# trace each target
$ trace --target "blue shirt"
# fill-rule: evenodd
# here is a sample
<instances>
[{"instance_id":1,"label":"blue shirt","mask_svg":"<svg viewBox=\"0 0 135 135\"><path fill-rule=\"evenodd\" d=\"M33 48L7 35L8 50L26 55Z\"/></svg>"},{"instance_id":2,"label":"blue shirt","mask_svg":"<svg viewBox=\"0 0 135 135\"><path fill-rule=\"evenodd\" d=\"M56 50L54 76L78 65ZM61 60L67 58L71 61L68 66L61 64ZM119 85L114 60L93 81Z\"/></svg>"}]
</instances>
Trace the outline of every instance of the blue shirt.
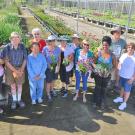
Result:
<instances>
[{"instance_id":1,"label":"blue shirt","mask_svg":"<svg viewBox=\"0 0 135 135\"><path fill-rule=\"evenodd\" d=\"M51 58L51 55L54 55L56 64L58 63L59 57L61 53L61 52L60 48L56 46L54 50L52 51L49 50L48 46L46 46L43 48L43 52L42 50L44 57L45 55L46 60L48 65L52 64L53 62Z\"/></svg>"},{"instance_id":2,"label":"blue shirt","mask_svg":"<svg viewBox=\"0 0 135 135\"><path fill-rule=\"evenodd\" d=\"M29 79L34 80L34 77L38 75L40 75L40 78L46 78L45 73L47 67L47 63L45 57L44 58L43 54L39 53L36 57L32 54L34 53L32 53L28 55L28 59L27 64L28 75Z\"/></svg>"},{"instance_id":3,"label":"blue shirt","mask_svg":"<svg viewBox=\"0 0 135 135\"><path fill-rule=\"evenodd\" d=\"M119 58L121 55L123 49L124 49L126 45L126 41L123 39L119 39L118 41L114 41L112 38L112 43L110 47L110 49L112 52L116 57L117 58Z\"/></svg>"},{"instance_id":4,"label":"blue shirt","mask_svg":"<svg viewBox=\"0 0 135 135\"><path fill-rule=\"evenodd\" d=\"M11 65L15 67L19 67L22 66L23 62L23 61L27 59L27 53L26 49L23 44L19 43L21 44L19 44L17 49L16 50L10 42L9 44L7 44L5 48L3 50L1 56L2 58L8 60Z\"/></svg>"},{"instance_id":5,"label":"blue shirt","mask_svg":"<svg viewBox=\"0 0 135 135\"><path fill-rule=\"evenodd\" d=\"M101 53L100 51L98 54L98 61L99 65L101 63L107 64L111 67L109 68L112 68L113 64L112 65L113 61L112 55L111 53L109 58L104 58Z\"/></svg>"}]
</instances>

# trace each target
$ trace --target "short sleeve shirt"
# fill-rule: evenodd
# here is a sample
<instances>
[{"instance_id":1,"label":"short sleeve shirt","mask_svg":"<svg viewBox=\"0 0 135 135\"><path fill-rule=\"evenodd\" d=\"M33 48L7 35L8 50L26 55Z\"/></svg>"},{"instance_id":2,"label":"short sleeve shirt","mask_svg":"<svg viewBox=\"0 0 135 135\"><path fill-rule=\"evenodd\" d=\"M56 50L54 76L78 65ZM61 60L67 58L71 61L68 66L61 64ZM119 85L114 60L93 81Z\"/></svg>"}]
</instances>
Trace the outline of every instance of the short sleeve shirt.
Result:
<instances>
[{"instance_id":1,"label":"short sleeve shirt","mask_svg":"<svg viewBox=\"0 0 135 135\"><path fill-rule=\"evenodd\" d=\"M122 50L124 49L126 45L126 41L123 39L119 39L117 42L112 39L112 43L110 49L115 56L117 57L115 58L119 58L121 55Z\"/></svg>"},{"instance_id":2,"label":"short sleeve shirt","mask_svg":"<svg viewBox=\"0 0 135 135\"><path fill-rule=\"evenodd\" d=\"M121 65L121 67L119 71L119 75L124 78L129 79L134 75L135 71L135 55L129 56L128 57L127 53L126 53L122 54L122 55L119 60L119 61Z\"/></svg>"},{"instance_id":3,"label":"short sleeve shirt","mask_svg":"<svg viewBox=\"0 0 135 135\"><path fill-rule=\"evenodd\" d=\"M60 54L61 54L61 52L60 48L56 46L54 50L52 51L49 50L48 46L46 46L44 47L42 52L46 59L47 63L48 64L52 64L51 55L53 54L55 57L56 64L58 62Z\"/></svg>"},{"instance_id":4,"label":"short sleeve shirt","mask_svg":"<svg viewBox=\"0 0 135 135\"><path fill-rule=\"evenodd\" d=\"M27 53L26 49L23 44L19 43L21 44L19 44L17 49L13 48L12 44L10 43L8 44L7 45L3 50L2 53L2 57L10 62L11 65L15 67L20 67L23 63L23 61L27 59Z\"/></svg>"}]
</instances>

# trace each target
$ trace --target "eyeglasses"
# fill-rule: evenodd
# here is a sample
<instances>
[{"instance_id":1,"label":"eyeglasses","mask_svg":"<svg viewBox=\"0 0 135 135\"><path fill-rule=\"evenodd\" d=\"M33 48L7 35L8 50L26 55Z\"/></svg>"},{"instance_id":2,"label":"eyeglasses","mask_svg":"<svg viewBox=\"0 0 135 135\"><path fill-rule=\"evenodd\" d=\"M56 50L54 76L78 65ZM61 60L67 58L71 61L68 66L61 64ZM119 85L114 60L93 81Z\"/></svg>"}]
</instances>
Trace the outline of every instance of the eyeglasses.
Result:
<instances>
[{"instance_id":1,"label":"eyeglasses","mask_svg":"<svg viewBox=\"0 0 135 135\"><path fill-rule=\"evenodd\" d=\"M11 38L21 38L18 36L14 36Z\"/></svg>"},{"instance_id":2,"label":"eyeglasses","mask_svg":"<svg viewBox=\"0 0 135 135\"><path fill-rule=\"evenodd\" d=\"M38 33L34 33L34 35L41 35Z\"/></svg>"}]
</instances>

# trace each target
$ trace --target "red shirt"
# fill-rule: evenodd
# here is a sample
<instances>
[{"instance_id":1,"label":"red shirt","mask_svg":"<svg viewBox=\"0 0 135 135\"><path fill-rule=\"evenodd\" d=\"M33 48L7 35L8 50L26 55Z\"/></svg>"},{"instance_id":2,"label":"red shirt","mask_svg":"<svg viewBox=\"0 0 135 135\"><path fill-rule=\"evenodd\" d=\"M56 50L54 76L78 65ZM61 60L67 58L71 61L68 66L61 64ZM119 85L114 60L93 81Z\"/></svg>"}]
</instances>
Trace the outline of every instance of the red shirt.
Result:
<instances>
[{"instance_id":1,"label":"red shirt","mask_svg":"<svg viewBox=\"0 0 135 135\"><path fill-rule=\"evenodd\" d=\"M38 43L39 43L39 49L41 53L43 49L46 45L46 44L45 40L41 39L40 40ZM34 38L32 41L33 42L35 42Z\"/></svg>"},{"instance_id":2,"label":"red shirt","mask_svg":"<svg viewBox=\"0 0 135 135\"><path fill-rule=\"evenodd\" d=\"M39 42L39 49L41 53L43 49L46 45L46 44L45 40L41 39Z\"/></svg>"}]
</instances>

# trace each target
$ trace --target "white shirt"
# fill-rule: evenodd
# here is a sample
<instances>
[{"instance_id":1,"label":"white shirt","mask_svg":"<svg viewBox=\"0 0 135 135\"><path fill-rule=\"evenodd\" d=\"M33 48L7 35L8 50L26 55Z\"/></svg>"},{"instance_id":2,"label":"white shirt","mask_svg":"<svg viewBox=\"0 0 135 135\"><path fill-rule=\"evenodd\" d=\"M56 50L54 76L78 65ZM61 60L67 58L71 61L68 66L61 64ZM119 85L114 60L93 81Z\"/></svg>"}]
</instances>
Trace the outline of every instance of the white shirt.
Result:
<instances>
[{"instance_id":1,"label":"white shirt","mask_svg":"<svg viewBox=\"0 0 135 135\"><path fill-rule=\"evenodd\" d=\"M134 76L135 70L135 55L129 56L127 55L129 54L126 53L122 54L122 55L119 60L121 67L120 65L119 73L120 77L122 77L128 79L132 78L133 74Z\"/></svg>"},{"instance_id":2,"label":"white shirt","mask_svg":"<svg viewBox=\"0 0 135 135\"><path fill-rule=\"evenodd\" d=\"M70 55L74 53L74 49L70 46L67 45L64 51L64 58L66 58ZM74 66L74 62L70 62L68 66L66 66L66 71L68 72L72 70ZM59 48L61 46L60 44Z\"/></svg>"}]
</instances>

